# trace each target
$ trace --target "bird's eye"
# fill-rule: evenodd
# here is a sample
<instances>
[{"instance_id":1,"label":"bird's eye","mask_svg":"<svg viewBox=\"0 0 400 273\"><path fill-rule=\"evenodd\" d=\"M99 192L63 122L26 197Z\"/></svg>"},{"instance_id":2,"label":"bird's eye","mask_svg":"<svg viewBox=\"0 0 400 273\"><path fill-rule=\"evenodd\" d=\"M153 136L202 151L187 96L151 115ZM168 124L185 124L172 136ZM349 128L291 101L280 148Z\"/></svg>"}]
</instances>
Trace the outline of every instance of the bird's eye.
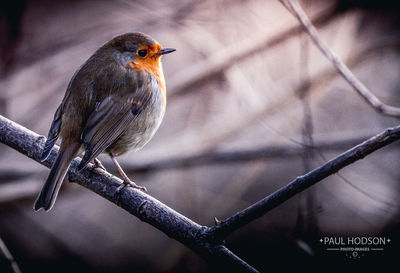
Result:
<instances>
[{"instance_id":1,"label":"bird's eye","mask_svg":"<svg viewBox=\"0 0 400 273\"><path fill-rule=\"evenodd\" d=\"M143 49L141 50L140 50L136 53L141 57L146 57L147 53L147 50Z\"/></svg>"}]
</instances>

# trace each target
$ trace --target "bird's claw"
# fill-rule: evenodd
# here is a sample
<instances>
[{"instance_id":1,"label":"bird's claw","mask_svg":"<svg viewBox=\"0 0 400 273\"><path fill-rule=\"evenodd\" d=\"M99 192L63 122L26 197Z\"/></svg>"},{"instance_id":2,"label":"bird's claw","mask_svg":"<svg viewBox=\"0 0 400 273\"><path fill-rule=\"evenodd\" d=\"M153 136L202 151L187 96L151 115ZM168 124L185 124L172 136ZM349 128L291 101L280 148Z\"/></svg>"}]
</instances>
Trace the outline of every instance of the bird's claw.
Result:
<instances>
[{"instance_id":1,"label":"bird's claw","mask_svg":"<svg viewBox=\"0 0 400 273\"><path fill-rule=\"evenodd\" d=\"M116 192L119 193L120 193L120 192L123 188L127 186L130 187L141 190L142 191L146 193L147 193L147 191L146 187L137 185L137 184L130 180L123 180L123 183L117 188Z\"/></svg>"},{"instance_id":2,"label":"bird's claw","mask_svg":"<svg viewBox=\"0 0 400 273\"><path fill-rule=\"evenodd\" d=\"M93 161L93 164L92 165L88 165L87 168L87 169L91 170L98 169L103 169L101 170L106 171L106 169L99 160L95 158Z\"/></svg>"},{"instance_id":3,"label":"bird's claw","mask_svg":"<svg viewBox=\"0 0 400 273\"><path fill-rule=\"evenodd\" d=\"M131 182L125 185L135 188L136 189L138 189L146 193L147 193L147 191L146 187L137 185L137 184L131 181L128 182Z\"/></svg>"},{"instance_id":4,"label":"bird's claw","mask_svg":"<svg viewBox=\"0 0 400 273\"><path fill-rule=\"evenodd\" d=\"M138 189L146 193L147 193L147 191L146 187L137 185L132 186L133 185L128 185L130 186L134 187L132 188Z\"/></svg>"},{"instance_id":5,"label":"bird's claw","mask_svg":"<svg viewBox=\"0 0 400 273\"><path fill-rule=\"evenodd\" d=\"M102 171L106 171L106 169L102 164L97 158L94 158L94 168L98 168L104 170Z\"/></svg>"}]
</instances>

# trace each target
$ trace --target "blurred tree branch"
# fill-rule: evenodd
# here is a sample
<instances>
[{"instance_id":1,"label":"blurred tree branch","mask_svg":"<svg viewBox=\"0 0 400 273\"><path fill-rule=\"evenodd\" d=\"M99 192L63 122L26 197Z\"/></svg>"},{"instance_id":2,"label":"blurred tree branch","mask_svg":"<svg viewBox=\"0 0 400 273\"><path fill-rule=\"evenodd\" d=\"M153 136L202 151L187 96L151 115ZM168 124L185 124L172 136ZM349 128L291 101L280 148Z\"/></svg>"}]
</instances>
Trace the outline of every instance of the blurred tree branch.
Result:
<instances>
[{"instance_id":1,"label":"blurred tree branch","mask_svg":"<svg viewBox=\"0 0 400 273\"><path fill-rule=\"evenodd\" d=\"M378 112L384 115L400 118L400 108L387 105L383 103L358 79L344 63L328 46L320 37L316 29L304 11L299 4L297 0L279 0L299 21L303 26L311 38L314 43L327 58L335 67L343 77L365 101L369 104Z\"/></svg>"},{"instance_id":2,"label":"blurred tree branch","mask_svg":"<svg viewBox=\"0 0 400 273\"><path fill-rule=\"evenodd\" d=\"M199 154L155 160L148 163L138 163L124 162L124 170L128 173L132 174L161 171L171 169L183 168L200 166L212 164L228 164L253 161L258 160L264 160L270 158L278 158L299 157L304 155L305 150L334 151L346 149L355 145L368 138L361 133L359 137L354 134L351 136L338 136L320 141L316 141L312 146L301 143L282 145L269 145L252 148L223 151L207 151ZM45 175L43 171L34 171L18 170L7 168L0 168L0 203L6 203L26 198L30 198L40 190L40 186L37 182L41 181L43 176ZM106 169L112 169L112 165L105 164Z\"/></svg>"},{"instance_id":3,"label":"blurred tree branch","mask_svg":"<svg viewBox=\"0 0 400 273\"><path fill-rule=\"evenodd\" d=\"M300 143L296 145L289 144L287 145L269 145L251 148L226 151L219 151L211 150L198 154L172 158L168 158L155 161L149 163L135 164L127 162L124 165L124 170L132 173L156 171L175 168L184 168L194 166L213 164L228 164L238 162L243 162L255 160L261 160L269 158L283 158L301 156L304 154L305 149L331 151L342 150L356 145L367 138L365 137L349 137L344 138L334 138L316 142L312 145L308 145Z\"/></svg>"},{"instance_id":4,"label":"blurred tree branch","mask_svg":"<svg viewBox=\"0 0 400 273\"><path fill-rule=\"evenodd\" d=\"M300 41L300 59L299 63L300 67L300 83L304 88L298 92L298 96L301 101L303 118L302 122L303 124L301 128L302 141L305 145L304 152L302 157L304 172L306 173L312 170L312 164L315 158L314 142L314 128L311 104L311 97L309 94L311 90L309 63L309 40L303 35L299 35ZM317 236L319 233L319 229L317 213L318 201L315 192L315 188L311 188L302 194L299 194L297 209L297 213L295 229L293 233L293 240L299 249L311 256L315 255L315 245L318 240Z\"/></svg>"},{"instance_id":5,"label":"blurred tree branch","mask_svg":"<svg viewBox=\"0 0 400 273\"><path fill-rule=\"evenodd\" d=\"M16 179L12 180L5 183L0 183L0 204L3 204L16 201L16 200L29 199L31 202L32 197L36 195L40 190L41 183L45 175L42 175L41 179L38 177L36 177L38 173L30 173L34 176L33 180L31 177Z\"/></svg>"},{"instance_id":6,"label":"blurred tree branch","mask_svg":"<svg viewBox=\"0 0 400 273\"><path fill-rule=\"evenodd\" d=\"M399 139L400 139L400 125L396 127L387 129L345 152L317 168L302 176L298 177L287 185L281 188L268 196L245 209L222 221L219 221L217 225L209 228L206 232L208 238L215 241L220 241L231 233L238 229L262 216L292 197L340 170L345 167L381 148Z\"/></svg>"},{"instance_id":7,"label":"blurred tree branch","mask_svg":"<svg viewBox=\"0 0 400 273\"><path fill-rule=\"evenodd\" d=\"M244 113L239 118L232 121L227 120L223 127L216 130L210 128L206 138L201 140L203 150L207 151L216 149L216 148L221 142L231 138L252 125L257 121L266 116L271 116L285 108L287 109L292 107L297 100L298 95L306 88L309 88L308 96L312 96L317 92L321 93L321 87L327 84L335 78L340 76L333 67L329 67L320 71L319 71L308 80L300 83L294 88L291 95L280 96L274 103L266 102L264 106L260 107L255 107L250 109ZM388 37L377 41L366 47L363 47L359 50L347 58L346 63L348 63L349 67L356 67L362 62L378 53L388 49L399 47L400 42L399 38L395 37ZM195 131L190 134L198 134Z\"/></svg>"},{"instance_id":8,"label":"blurred tree branch","mask_svg":"<svg viewBox=\"0 0 400 273\"><path fill-rule=\"evenodd\" d=\"M258 39L255 41L244 40L241 45L237 44L231 47L228 47L205 60L183 70L178 73L176 78L171 79L171 84L169 88L171 91L168 95L169 99L189 93L196 89L195 87L203 84L207 82L211 79L219 78L229 68L236 64L260 53L268 49L278 45L302 31L301 26L295 26L271 37L267 37L260 41ZM313 20L316 25L324 25L337 15L331 8L319 14L317 14Z\"/></svg>"},{"instance_id":9,"label":"blurred tree branch","mask_svg":"<svg viewBox=\"0 0 400 273\"><path fill-rule=\"evenodd\" d=\"M0 236L0 252L9 263L13 273L21 273L21 271L19 267L11 253L4 242Z\"/></svg>"},{"instance_id":10,"label":"blurred tree branch","mask_svg":"<svg viewBox=\"0 0 400 273\"><path fill-rule=\"evenodd\" d=\"M256 272L257 271L233 253L222 244L209 242L204 239L203 235L205 228L182 215L150 196L138 190L126 187L119 191L117 190L123 181L102 170L85 170L77 173L76 168L79 163L80 159L75 159L71 164L68 174L69 181L77 183L89 189L112 202L116 204L141 220L150 224L163 232L170 237L180 242L193 250L208 261L231 271ZM0 115L0 142L1 142L34 160L40 162L40 157L45 138L44 136L40 136L24 127L11 121ZM51 167L55 159L58 152L58 147L54 147L47 161L40 163L47 167Z\"/></svg>"},{"instance_id":11,"label":"blurred tree branch","mask_svg":"<svg viewBox=\"0 0 400 273\"><path fill-rule=\"evenodd\" d=\"M366 136L337 136L330 139L314 142L312 146L301 143L284 145L268 145L259 147L226 151L207 151L203 153L186 156L169 158L157 160L147 163L136 163L124 162L124 169L128 174L149 173L171 169L184 168L208 165L213 164L228 164L246 162L271 158L279 158L300 157L304 155L305 150L318 151L334 151L343 150L356 145L366 139ZM5 168L0 168L0 199L0 203L6 203L18 200L29 198L37 194L40 189L40 182L45 174L43 171L28 171ZM106 169L112 169L112 165L105 164ZM7 181L7 183L1 183L3 181Z\"/></svg>"}]
</instances>

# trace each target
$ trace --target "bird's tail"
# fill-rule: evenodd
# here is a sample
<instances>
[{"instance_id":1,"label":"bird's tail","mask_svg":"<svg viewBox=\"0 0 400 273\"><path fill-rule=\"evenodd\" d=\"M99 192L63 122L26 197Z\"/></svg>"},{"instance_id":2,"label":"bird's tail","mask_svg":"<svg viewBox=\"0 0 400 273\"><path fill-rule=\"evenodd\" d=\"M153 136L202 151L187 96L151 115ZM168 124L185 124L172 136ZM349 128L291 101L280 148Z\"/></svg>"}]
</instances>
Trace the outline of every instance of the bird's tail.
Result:
<instances>
[{"instance_id":1,"label":"bird's tail","mask_svg":"<svg viewBox=\"0 0 400 273\"><path fill-rule=\"evenodd\" d=\"M52 167L49 175L38 197L35 202L34 206L34 210L37 211L42 208L46 211L50 210L53 206L57 197L58 193L68 169L71 162L74 157L75 157L79 150L79 145L70 145L64 150L60 149L58 156Z\"/></svg>"}]
</instances>

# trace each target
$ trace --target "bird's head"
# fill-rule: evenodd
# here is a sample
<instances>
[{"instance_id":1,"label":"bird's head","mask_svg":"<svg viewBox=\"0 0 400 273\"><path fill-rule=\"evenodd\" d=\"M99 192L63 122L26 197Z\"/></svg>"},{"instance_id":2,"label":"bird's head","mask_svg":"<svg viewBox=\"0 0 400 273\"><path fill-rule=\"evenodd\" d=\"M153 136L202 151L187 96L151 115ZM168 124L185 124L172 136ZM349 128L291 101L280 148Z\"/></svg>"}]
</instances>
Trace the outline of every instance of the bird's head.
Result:
<instances>
[{"instance_id":1,"label":"bird's head","mask_svg":"<svg viewBox=\"0 0 400 273\"><path fill-rule=\"evenodd\" d=\"M161 69L161 58L163 55L176 51L172 48L164 48L155 40L149 36L142 33L127 33L114 38L105 46L111 47L115 60L121 65L126 68L139 71L145 71L156 75L157 70Z\"/></svg>"}]
</instances>

